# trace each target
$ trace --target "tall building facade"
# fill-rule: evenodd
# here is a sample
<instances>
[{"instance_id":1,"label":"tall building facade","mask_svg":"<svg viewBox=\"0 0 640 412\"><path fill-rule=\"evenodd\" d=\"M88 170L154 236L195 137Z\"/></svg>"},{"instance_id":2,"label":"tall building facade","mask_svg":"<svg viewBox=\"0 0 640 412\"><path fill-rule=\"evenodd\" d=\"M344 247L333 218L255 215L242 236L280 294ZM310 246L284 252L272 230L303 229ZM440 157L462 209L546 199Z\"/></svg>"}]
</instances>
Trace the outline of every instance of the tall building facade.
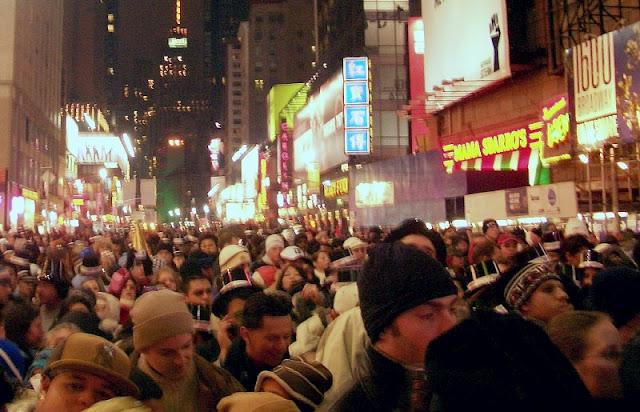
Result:
<instances>
[{"instance_id":1,"label":"tall building facade","mask_svg":"<svg viewBox=\"0 0 640 412\"><path fill-rule=\"evenodd\" d=\"M249 24L247 21L240 23L236 40L227 45L227 65L225 82L226 84L226 127L225 127L227 138L226 151L230 156L238 151L242 145L250 143L249 125L250 121L249 114L249 33Z\"/></svg>"},{"instance_id":2,"label":"tall building facade","mask_svg":"<svg viewBox=\"0 0 640 412\"><path fill-rule=\"evenodd\" d=\"M0 13L3 23L0 33L2 40L0 55L4 63L0 69L0 120L4 126L0 132L0 143L7 149L0 151L0 222L4 227L21 225L35 227L35 215L41 209L42 175L48 170L55 178L47 191L54 196L61 190L60 177L64 174L63 148L60 109L62 101L62 82L63 0L38 0L28 1L10 0L4 2Z\"/></svg>"},{"instance_id":3,"label":"tall building facade","mask_svg":"<svg viewBox=\"0 0 640 412\"><path fill-rule=\"evenodd\" d=\"M275 136L268 136L267 117L267 94L275 84L306 82L314 72L312 65L314 58L313 46L314 42L313 31L314 25L313 0L252 0L249 8L248 64L249 86L249 143L260 143L268 139L274 140Z\"/></svg>"},{"instance_id":4,"label":"tall building facade","mask_svg":"<svg viewBox=\"0 0 640 412\"><path fill-rule=\"evenodd\" d=\"M318 64L321 69L319 79L315 82L315 86L321 85L342 67L342 58L352 56L367 56L371 63L372 90L373 154L367 158L367 161L406 154L409 149L408 121L397 116L397 112L408 102L407 57L406 35L410 1L400 0L382 2L370 1L343 2L332 0L318 0Z\"/></svg>"},{"instance_id":5,"label":"tall building facade","mask_svg":"<svg viewBox=\"0 0 640 412\"><path fill-rule=\"evenodd\" d=\"M174 0L161 5L151 1L119 1L117 11L117 62L115 68L114 96L118 96L115 106L118 128L135 136L137 155L133 166L134 174L141 178L158 178L158 208L160 219L167 220L169 210L182 209L184 214L197 204L201 208L206 200L211 173L207 150L210 138L225 109L214 106L211 99L214 83L212 36L212 2L208 0L188 1Z\"/></svg>"}]
</instances>

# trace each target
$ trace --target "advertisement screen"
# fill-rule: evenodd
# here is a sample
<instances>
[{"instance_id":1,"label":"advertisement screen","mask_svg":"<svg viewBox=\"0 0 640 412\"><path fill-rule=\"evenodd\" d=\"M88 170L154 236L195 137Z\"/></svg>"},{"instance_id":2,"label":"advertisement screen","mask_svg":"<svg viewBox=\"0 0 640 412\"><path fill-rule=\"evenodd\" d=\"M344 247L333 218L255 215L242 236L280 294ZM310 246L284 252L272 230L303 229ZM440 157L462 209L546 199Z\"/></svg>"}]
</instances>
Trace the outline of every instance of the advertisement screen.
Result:
<instances>
[{"instance_id":1,"label":"advertisement screen","mask_svg":"<svg viewBox=\"0 0 640 412\"><path fill-rule=\"evenodd\" d=\"M425 89L428 95L427 104L427 111L436 111L478 90L511 76L508 38L506 4L504 0L448 0L444 1L422 0L422 9L424 24Z\"/></svg>"},{"instance_id":2,"label":"advertisement screen","mask_svg":"<svg viewBox=\"0 0 640 412\"><path fill-rule=\"evenodd\" d=\"M409 17L409 24L408 37L409 45L408 49L409 69L409 80L411 111L411 149L413 154L419 150L419 139L424 139L428 131L423 117L425 117L424 108L425 77L424 73L425 61L424 52L425 48L424 29L423 19L418 17Z\"/></svg>"},{"instance_id":3,"label":"advertisement screen","mask_svg":"<svg viewBox=\"0 0 640 412\"><path fill-rule=\"evenodd\" d=\"M365 183L359 183L355 189L355 193L356 207L361 208L381 206L394 204L394 183L389 181L380 182Z\"/></svg>"},{"instance_id":4,"label":"advertisement screen","mask_svg":"<svg viewBox=\"0 0 640 412\"><path fill-rule=\"evenodd\" d=\"M210 158L211 170L213 172L218 172L222 166L223 154L224 144L220 138L212 138L209 143L208 148Z\"/></svg>"},{"instance_id":5,"label":"advertisement screen","mask_svg":"<svg viewBox=\"0 0 640 412\"><path fill-rule=\"evenodd\" d=\"M294 170L299 173L307 174L307 165L314 162L319 164L320 173L346 162L348 158L345 153L344 132L343 95L343 75L339 73L322 85L317 93L311 96L306 106L297 113L294 122L294 140L293 144L294 162Z\"/></svg>"},{"instance_id":6,"label":"advertisement screen","mask_svg":"<svg viewBox=\"0 0 640 412\"><path fill-rule=\"evenodd\" d=\"M568 107L568 96L564 94L550 99L543 103L540 113L540 119L543 124L542 133L541 159L548 164L571 158L571 148L570 119Z\"/></svg>"},{"instance_id":7,"label":"advertisement screen","mask_svg":"<svg viewBox=\"0 0 640 412\"><path fill-rule=\"evenodd\" d=\"M251 198L253 199L257 197L257 184L259 160L259 146L255 146L248 151L241 161L242 177L242 181L246 198Z\"/></svg>"},{"instance_id":8,"label":"advertisement screen","mask_svg":"<svg viewBox=\"0 0 640 412\"><path fill-rule=\"evenodd\" d=\"M447 171L475 169L476 170L527 170L529 166L529 161L532 150L539 148L543 134L543 123L537 119L531 119L531 121L520 122L510 126L490 129L485 131L478 131L473 138L463 133L457 138L453 138L442 145L442 151L443 165Z\"/></svg>"},{"instance_id":9,"label":"advertisement screen","mask_svg":"<svg viewBox=\"0 0 640 412\"><path fill-rule=\"evenodd\" d=\"M635 23L621 29L590 39L566 51L566 70L571 118L571 133L575 136L579 149L586 151L602 147L609 141L621 141L625 143L631 143L638 140L636 136L640 133L640 119L638 115L640 104L640 64L636 53L640 45L640 23Z\"/></svg>"},{"instance_id":10,"label":"advertisement screen","mask_svg":"<svg viewBox=\"0 0 640 412\"><path fill-rule=\"evenodd\" d=\"M117 163L121 170L127 175L129 171L129 163L127 154L120 138L117 136L105 133L87 132L88 133L79 132L78 134L67 134L67 145L70 152L76 156L78 164L92 164Z\"/></svg>"}]
</instances>

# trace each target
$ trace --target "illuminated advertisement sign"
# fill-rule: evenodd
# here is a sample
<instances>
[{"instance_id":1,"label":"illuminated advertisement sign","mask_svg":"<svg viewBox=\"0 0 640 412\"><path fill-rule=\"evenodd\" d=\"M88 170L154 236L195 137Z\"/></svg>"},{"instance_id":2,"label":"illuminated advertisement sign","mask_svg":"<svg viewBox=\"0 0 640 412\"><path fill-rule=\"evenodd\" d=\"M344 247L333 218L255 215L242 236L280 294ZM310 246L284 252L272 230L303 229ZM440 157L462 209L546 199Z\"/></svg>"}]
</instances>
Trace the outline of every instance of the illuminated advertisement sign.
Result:
<instances>
[{"instance_id":1,"label":"illuminated advertisement sign","mask_svg":"<svg viewBox=\"0 0 640 412\"><path fill-rule=\"evenodd\" d=\"M356 207L361 208L381 206L390 205L394 205L394 183L389 181L378 182L378 180L370 183L359 183L355 189L355 193Z\"/></svg>"},{"instance_id":2,"label":"illuminated advertisement sign","mask_svg":"<svg viewBox=\"0 0 640 412\"><path fill-rule=\"evenodd\" d=\"M223 148L223 143L220 138L212 138L208 146L208 149L210 157L211 171L215 172L219 171L220 167L220 156L222 152Z\"/></svg>"},{"instance_id":3,"label":"illuminated advertisement sign","mask_svg":"<svg viewBox=\"0 0 640 412\"><path fill-rule=\"evenodd\" d=\"M631 143L638 140L636 136L640 133L640 118L637 114L640 110L640 81L639 77L640 65L636 51L640 44L640 23L635 23L616 31L607 33L595 38L590 39L568 50L566 54L567 62L565 66L571 70L566 70L570 102L570 111L572 115L571 130L581 148L588 151L602 146L610 140Z\"/></svg>"},{"instance_id":4,"label":"illuminated advertisement sign","mask_svg":"<svg viewBox=\"0 0 640 412\"><path fill-rule=\"evenodd\" d=\"M242 177L242 181L244 188L245 197L248 198L255 199L257 195L257 180L259 176L259 146L255 146L248 151L246 155L242 159L241 163Z\"/></svg>"},{"instance_id":5,"label":"illuminated advertisement sign","mask_svg":"<svg viewBox=\"0 0 640 412\"><path fill-rule=\"evenodd\" d=\"M181 38L171 37L169 38L168 39L168 44L169 48L187 48L188 46L188 41L186 37Z\"/></svg>"},{"instance_id":6,"label":"illuminated advertisement sign","mask_svg":"<svg viewBox=\"0 0 640 412\"><path fill-rule=\"evenodd\" d=\"M280 178L280 191L284 193L288 193L290 188L290 181L292 176L291 171L291 163L292 157L290 151L291 144L286 121L281 124L282 133L278 137L278 171Z\"/></svg>"},{"instance_id":7,"label":"illuminated advertisement sign","mask_svg":"<svg viewBox=\"0 0 640 412\"><path fill-rule=\"evenodd\" d=\"M543 123L536 120L504 130L498 130L476 137L457 143L447 143L442 146L443 158L443 163L447 171L472 169L479 170L527 170L529 157L533 149L539 149L543 132Z\"/></svg>"},{"instance_id":8,"label":"illuminated advertisement sign","mask_svg":"<svg viewBox=\"0 0 640 412\"><path fill-rule=\"evenodd\" d=\"M67 134L67 145L69 152L75 155L78 164L95 165L116 162L127 178L129 173L129 165L128 156L120 137L108 133L90 132L80 132L76 134Z\"/></svg>"},{"instance_id":9,"label":"illuminated advertisement sign","mask_svg":"<svg viewBox=\"0 0 640 412\"><path fill-rule=\"evenodd\" d=\"M372 137L369 99L371 78L369 67L369 61L367 57L351 57L343 59L344 91L344 105L345 129L344 134L345 146L345 153L349 155L354 155L367 154L371 153L371 139Z\"/></svg>"},{"instance_id":10,"label":"illuminated advertisement sign","mask_svg":"<svg viewBox=\"0 0 640 412\"><path fill-rule=\"evenodd\" d=\"M640 45L640 23L637 22L627 26L614 33L614 46L616 82L617 104L617 112L618 132L621 139L626 142L638 141L640 134L640 117L638 113L640 110L640 62L637 56L637 50Z\"/></svg>"},{"instance_id":11,"label":"illuminated advertisement sign","mask_svg":"<svg viewBox=\"0 0 640 412\"><path fill-rule=\"evenodd\" d=\"M540 113L541 117L540 119L543 124L542 133L541 157L542 161L548 164L562 160L571 158L570 121L568 110L568 95L562 95L544 103Z\"/></svg>"},{"instance_id":12,"label":"illuminated advertisement sign","mask_svg":"<svg viewBox=\"0 0 640 412\"><path fill-rule=\"evenodd\" d=\"M324 187L324 196L328 199L332 199L349 193L349 187L348 178L344 177L334 181L331 181L329 185Z\"/></svg>"},{"instance_id":13,"label":"illuminated advertisement sign","mask_svg":"<svg viewBox=\"0 0 640 412\"><path fill-rule=\"evenodd\" d=\"M435 112L475 92L511 75L508 38L506 2L502 0L448 0L444 1L422 0L422 13L424 20L424 35L425 89L427 93L426 108L427 112Z\"/></svg>"},{"instance_id":14,"label":"illuminated advertisement sign","mask_svg":"<svg viewBox=\"0 0 640 412\"><path fill-rule=\"evenodd\" d=\"M425 140L428 130L424 119L426 118L424 102L425 92L424 67L425 61L424 52L425 48L424 27L423 21L421 17L410 17L408 23L408 41L409 85L411 108L411 149L412 153L416 153L419 149L419 140Z\"/></svg>"},{"instance_id":15,"label":"illuminated advertisement sign","mask_svg":"<svg viewBox=\"0 0 640 412\"><path fill-rule=\"evenodd\" d=\"M344 93L342 73L338 73L322 85L318 91L310 97L306 106L296 113L294 121L293 142L293 151L295 155L293 161L294 170L302 175L307 174L307 164L318 163L319 171L323 172L348 161L348 157L345 153L344 138L344 122L343 101Z\"/></svg>"},{"instance_id":16,"label":"illuminated advertisement sign","mask_svg":"<svg viewBox=\"0 0 640 412\"><path fill-rule=\"evenodd\" d=\"M572 97L573 116L575 121L577 144L588 150L600 146L609 139L618 137L616 107L616 99L614 45L614 33L610 32L596 38L591 39L569 50L567 54L568 65L573 69L567 71L569 92Z\"/></svg>"},{"instance_id":17,"label":"illuminated advertisement sign","mask_svg":"<svg viewBox=\"0 0 640 412\"><path fill-rule=\"evenodd\" d=\"M259 153L259 173L260 189L257 202L259 210L263 210L267 209L267 190L270 185L270 183L268 175L266 153Z\"/></svg>"},{"instance_id":18,"label":"illuminated advertisement sign","mask_svg":"<svg viewBox=\"0 0 640 412\"><path fill-rule=\"evenodd\" d=\"M307 167L307 192L311 194L320 194L320 171L318 163L314 163L310 163Z\"/></svg>"}]
</instances>

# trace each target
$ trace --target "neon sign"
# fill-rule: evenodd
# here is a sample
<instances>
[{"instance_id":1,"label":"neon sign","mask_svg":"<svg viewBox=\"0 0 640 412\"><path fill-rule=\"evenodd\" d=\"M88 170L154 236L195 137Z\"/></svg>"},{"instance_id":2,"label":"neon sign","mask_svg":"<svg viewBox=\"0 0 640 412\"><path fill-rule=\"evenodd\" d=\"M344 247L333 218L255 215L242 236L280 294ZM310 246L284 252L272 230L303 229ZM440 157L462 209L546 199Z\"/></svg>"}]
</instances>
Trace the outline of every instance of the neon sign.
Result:
<instances>
[{"instance_id":1,"label":"neon sign","mask_svg":"<svg viewBox=\"0 0 640 412\"><path fill-rule=\"evenodd\" d=\"M570 116L568 112L568 98L566 94L546 102L541 109L541 120L544 124L543 129L544 134L543 139L543 143L541 146L541 158L546 163L551 163L570 158L571 145L570 138Z\"/></svg>"},{"instance_id":2,"label":"neon sign","mask_svg":"<svg viewBox=\"0 0 640 412\"><path fill-rule=\"evenodd\" d=\"M219 171L220 167L220 162L219 160L221 151L221 147L222 143L220 138L212 138L208 147L210 157L211 171L215 172Z\"/></svg>"},{"instance_id":3,"label":"neon sign","mask_svg":"<svg viewBox=\"0 0 640 412\"><path fill-rule=\"evenodd\" d=\"M286 122L282 122L281 127L282 132L279 138L279 156L280 186L281 191L285 194L289 192L290 186L290 172L291 167L290 144L290 138L287 131L288 127Z\"/></svg>"},{"instance_id":4,"label":"neon sign","mask_svg":"<svg viewBox=\"0 0 640 412\"><path fill-rule=\"evenodd\" d=\"M539 121L535 121L524 125L520 127L499 131L460 143L445 144L442 148L444 165L448 170L465 161L472 161L492 156L537 148L540 144L543 133L543 122Z\"/></svg>"},{"instance_id":5,"label":"neon sign","mask_svg":"<svg viewBox=\"0 0 640 412\"><path fill-rule=\"evenodd\" d=\"M348 194L349 190L348 183L348 178L344 177L339 179L335 181L331 181L330 185L324 187L324 192L325 198L329 199Z\"/></svg>"},{"instance_id":6,"label":"neon sign","mask_svg":"<svg viewBox=\"0 0 640 412\"><path fill-rule=\"evenodd\" d=\"M257 201L259 210L263 210L267 208L267 189L269 185L269 181L267 175L267 161L264 153L260 153L259 166L260 190Z\"/></svg>"}]
</instances>

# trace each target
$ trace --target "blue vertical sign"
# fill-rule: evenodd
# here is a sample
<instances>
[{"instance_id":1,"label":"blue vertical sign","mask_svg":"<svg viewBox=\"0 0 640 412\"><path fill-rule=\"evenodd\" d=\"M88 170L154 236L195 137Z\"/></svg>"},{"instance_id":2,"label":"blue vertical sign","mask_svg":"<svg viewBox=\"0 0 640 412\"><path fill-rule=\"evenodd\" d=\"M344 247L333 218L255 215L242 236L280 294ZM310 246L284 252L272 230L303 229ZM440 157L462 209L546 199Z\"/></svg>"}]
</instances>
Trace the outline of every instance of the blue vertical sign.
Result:
<instances>
[{"instance_id":1,"label":"blue vertical sign","mask_svg":"<svg viewBox=\"0 0 640 412\"><path fill-rule=\"evenodd\" d=\"M369 61L367 57L349 57L343 59L344 95L344 104L345 152L348 155L359 155L371 153L371 131L370 82Z\"/></svg>"}]
</instances>

